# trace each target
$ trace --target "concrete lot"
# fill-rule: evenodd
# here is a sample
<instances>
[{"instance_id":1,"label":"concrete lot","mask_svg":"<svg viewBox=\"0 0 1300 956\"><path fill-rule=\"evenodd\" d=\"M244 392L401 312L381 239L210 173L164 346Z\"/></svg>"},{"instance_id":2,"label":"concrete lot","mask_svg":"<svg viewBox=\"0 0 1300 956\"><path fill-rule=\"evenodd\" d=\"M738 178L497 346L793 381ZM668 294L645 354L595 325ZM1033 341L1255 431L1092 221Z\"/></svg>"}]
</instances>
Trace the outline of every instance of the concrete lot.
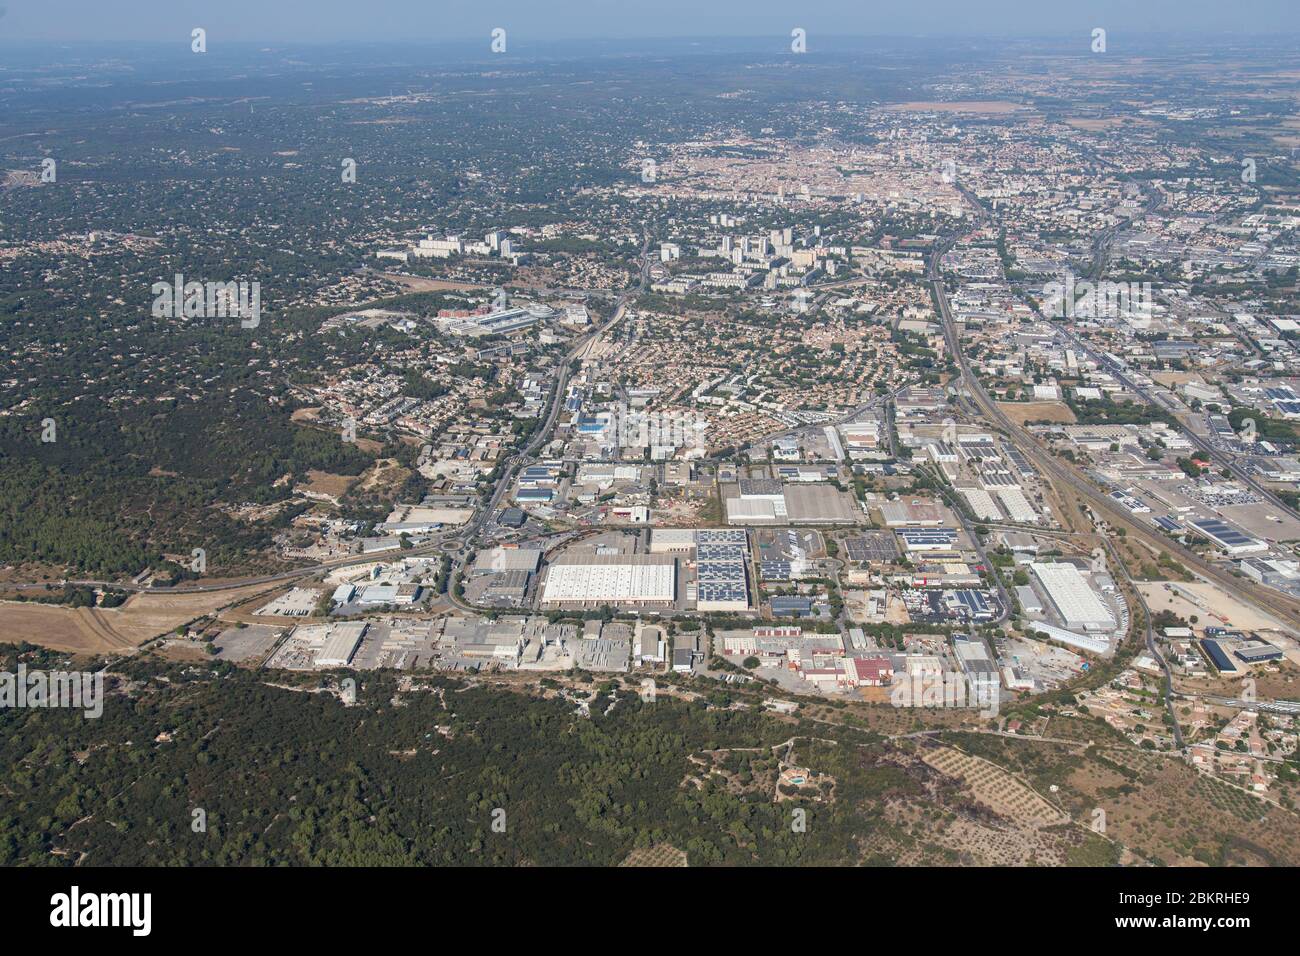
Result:
<instances>
[{"instance_id":1,"label":"concrete lot","mask_svg":"<svg viewBox=\"0 0 1300 956\"><path fill-rule=\"evenodd\" d=\"M219 649L218 659L233 662L245 662L259 660L267 655L287 628L257 624L253 624L243 628L233 627L221 632L213 643Z\"/></svg>"}]
</instances>

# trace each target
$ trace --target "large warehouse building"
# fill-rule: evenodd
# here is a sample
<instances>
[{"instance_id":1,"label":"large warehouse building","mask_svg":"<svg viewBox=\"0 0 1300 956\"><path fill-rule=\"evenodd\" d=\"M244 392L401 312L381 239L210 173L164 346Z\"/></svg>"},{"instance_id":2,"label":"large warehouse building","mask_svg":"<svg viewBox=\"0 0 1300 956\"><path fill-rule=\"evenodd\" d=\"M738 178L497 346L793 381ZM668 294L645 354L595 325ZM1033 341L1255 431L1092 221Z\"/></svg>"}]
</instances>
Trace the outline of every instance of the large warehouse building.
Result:
<instances>
[{"instance_id":1,"label":"large warehouse building","mask_svg":"<svg viewBox=\"0 0 1300 956\"><path fill-rule=\"evenodd\" d=\"M783 484L777 479L746 479L739 482L739 496L725 498L728 523L732 525L775 525L796 524L829 525L856 523L864 517L851 495L828 484L808 483Z\"/></svg>"},{"instance_id":2,"label":"large warehouse building","mask_svg":"<svg viewBox=\"0 0 1300 956\"><path fill-rule=\"evenodd\" d=\"M345 667L349 665L369 625L365 622L344 622L330 625L324 643L316 655L313 662L316 667Z\"/></svg>"},{"instance_id":3,"label":"large warehouse building","mask_svg":"<svg viewBox=\"0 0 1300 956\"><path fill-rule=\"evenodd\" d=\"M743 529L712 529L698 531L696 572L697 609L701 611L744 611L748 609L748 535Z\"/></svg>"},{"instance_id":4,"label":"large warehouse building","mask_svg":"<svg viewBox=\"0 0 1300 956\"><path fill-rule=\"evenodd\" d=\"M1207 519L1203 520L1194 520L1190 523L1197 531L1209 538L1218 546L1230 555L1250 554L1268 550L1269 546L1266 542L1251 537L1239 530L1218 519Z\"/></svg>"},{"instance_id":5,"label":"large warehouse building","mask_svg":"<svg viewBox=\"0 0 1300 956\"><path fill-rule=\"evenodd\" d=\"M663 528L653 528L651 533L649 553L658 554L670 554L677 553L688 554L696 548L696 533L694 529Z\"/></svg>"},{"instance_id":6,"label":"large warehouse building","mask_svg":"<svg viewBox=\"0 0 1300 956\"><path fill-rule=\"evenodd\" d=\"M748 575L749 548L748 533L745 529L687 529L657 528L651 531L649 553L657 555L680 554L695 570L694 576L687 575L685 587L687 601L694 600L699 611L744 611L749 609Z\"/></svg>"},{"instance_id":7,"label":"large warehouse building","mask_svg":"<svg viewBox=\"0 0 1300 956\"><path fill-rule=\"evenodd\" d=\"M1116 623L1112 613L1093 590L1078 569L1073 564L1033 562L1030 568L1046 595L1053 609L1069 629L1082 629L1092 631L1114 629Z\"/></svg>"},{"instance_id":8,"label":"large warehouse building","mask_svg":"<svg viewBox=\"0 0 1300 956\"><path fill-rule=\"evenodd\" d=\"M549 567L542 596L542 606L575 608L608 604L646 606L670 606L676 598L676 559L670 555L604 555L585 554L563 557Z\"/></svg>"}]
</instances>

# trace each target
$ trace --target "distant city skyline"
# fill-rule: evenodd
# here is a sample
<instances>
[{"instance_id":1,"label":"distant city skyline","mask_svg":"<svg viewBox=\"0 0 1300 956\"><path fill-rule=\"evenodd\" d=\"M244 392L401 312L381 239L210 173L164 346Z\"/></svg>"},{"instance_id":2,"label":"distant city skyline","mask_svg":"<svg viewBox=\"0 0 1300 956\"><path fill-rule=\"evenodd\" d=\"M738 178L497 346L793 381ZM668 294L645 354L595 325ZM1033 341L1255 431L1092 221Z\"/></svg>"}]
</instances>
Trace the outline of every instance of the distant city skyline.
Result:
<instances>
[{"instance_id":1,"label":"distant city skyline","mask_svg":"<svg viewBox=\"0 0 1300 956\"><path fill-rule=\"evenodd\" d=\"M1124 34L1276 35L1300 31L1300 8L1291 0L1244 0L1230 5L1202 0L1153 0L1139 4L1124 0L1064 4L1016 0L996 0L975 4L958 0L925 0L905 5L869 6L855 0L827 0L798 6L766 0L725 0L704 4L688 0L660 0L650 5L621 5L602 0L502 0L488 3L453 0L435 4L420 0L336 0L265 2L226 0L220 3L167 0L134 0L120 5L94 0L9 0L0 6L0 41L113 42L187 40L191 28L202 26L213 41L317 43L456 40L483 36L501 26L519 43L582 39L787 36L794 26L808 31L810 52L820 37L873 36L927 36L942 37L1086 35L1095 27L1106 28L1118 42Z\"/></svg>"}]
</instances>

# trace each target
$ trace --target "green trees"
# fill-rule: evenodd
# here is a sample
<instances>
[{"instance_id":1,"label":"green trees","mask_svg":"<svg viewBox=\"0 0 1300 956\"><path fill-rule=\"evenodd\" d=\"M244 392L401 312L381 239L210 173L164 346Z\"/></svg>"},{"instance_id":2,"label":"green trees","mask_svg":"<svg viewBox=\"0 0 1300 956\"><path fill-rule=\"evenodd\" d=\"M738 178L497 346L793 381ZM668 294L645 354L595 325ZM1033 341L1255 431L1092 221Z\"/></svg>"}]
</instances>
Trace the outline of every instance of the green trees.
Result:
<instances>
[{"instance_id":1,"label":"green trees","mask_svg":"<svg viewBox=\"0 0 1300 956\"><path fill-rule=\"evenodd\" d=\"M729 710L731 692L718 691L709 705L662 696L651 704L608 681L598 689L589 719L575 715L571 703L430 676L428 684L454 692L454 712L444 709L440 693L407 694L395 707L396 674L366 674L357 707L345 707L330 695L297 693L261 683L256 674L231 668L219 682L183 666L141 660L125 665L137 686L130 696L110 694L104 720L88 721L73 711L6 711L0 746L1 783L9 797L0 810L0 864L46 864L84 858L85 864L478 865L617 863L634 847L666 842L688 851L692 863L853 862L855 833L873 816L872 795L887 789L871 751L828 747L800 757L822 771L833 766L840 788L833 804L802 804L817 821L805 834L791 835L788 802L776 806L706 778L701 788L680 786L693 767L688 755L719 749L734 750L736 767L751 779L761 776L749 763L771 759L771 747L797 733L824 732L825 728L792 726L757 710ZM189 825L194 807L207 811L208 832L194 834ZM505 809L508 839L492 829L493 810Z\"/></svg>"}]
</instances>

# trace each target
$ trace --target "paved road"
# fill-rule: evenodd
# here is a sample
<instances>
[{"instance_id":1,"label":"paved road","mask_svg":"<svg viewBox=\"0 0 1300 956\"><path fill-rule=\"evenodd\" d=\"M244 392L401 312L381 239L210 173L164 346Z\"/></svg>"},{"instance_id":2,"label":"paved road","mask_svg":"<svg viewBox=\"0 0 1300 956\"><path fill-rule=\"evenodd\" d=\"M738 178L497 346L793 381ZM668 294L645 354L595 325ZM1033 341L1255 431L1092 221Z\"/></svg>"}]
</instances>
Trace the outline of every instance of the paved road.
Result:
<instances>
[{"instance_id":1,"label":"paved road","mask_svg":"<svg viewBox=\"0 0 1300 956\"><path fill-rule=\"evenodd\" d=\"M1173 673L1165 657L1161 652L1156 643L1151 609L1147 602L1109 538L1104 538L1104 543L1111 556L1113 564L1120 569L1136 600L1142 608L1145 624L1145 641L1148 651L1163 671L1165 682L1165 700L1176 744L1179 749L1184 749L1185 743L1174 706Z\"/></svg>"},{"instance_id":2,"label":"paved road","mask_svg":"<svg viewBox=\"0 0 1300 956\"><path fill-rule=\"evenodd\" d=\"M948 347L968 391L982 415L1001 429L1038 469L1060 487L1067 488L1088 505L1094 514L1105 519L1111 526L1125 528L1129 535L1148 543L1158 551L1168 552L1201 577L1215 584L1244 603L1260 606L1292 626L1300 627L1300 602L1277 592L1244 588L1239 580L1226 571L1205 561L1199 554L1157 533L1134 519L1127 510L1090 481L1045 451L1029 433L1008 418L986 392L962 352L939 268L942 256L957 241L954 237L938 244L932 253L927 273L939 310Z\"/></svg>"},{"instance_id":3,"label":"paved road","mask_svg":"<svg viewBox=\"0 0 1300 956\"><path fill-rule=\"evenodd\" d=\"M1000 624L1010 618L1012 605L1010 596L1003 582L1000 570L992 564L972 522L968 519L957 497L956 491L946 484L937 473L935 479L936 486L940 493L948 502L950 508L957 518L967 536L971 541L981 563L991 576L1001 604L1000 614L994 619L976 623L994 625Z\"/></svg>"},{"instance_id":4,"label":"paved road","mask_svg":"<svg viewBox=\"0 0 1300 956\"><path fill-rule=\"evenodd\" d=\"M1244 468L1240 465L1235 456L1224 452L1193 429L1189 414L1183 413L1172 407L1161 393L1150 389L1140 383L1120 366L1099 352L1089 343L1070 330L1060 327L1059 332L1078 349L1088 355L1102 367L1106 369L1127 388L1148 403L1168 409L1181 426L1184 434L1210 459L1229 471L1237 480L1282 512L1300 518L1300 513L1286 504L1274 493L1262 485Z\"/></svg>"},{"instance_id":5,"label":"paved road","mask_svg":"<svg viewBox=\"0 0 1300 956\"><path fill-rule=\"evenodd\" d=\"M1159 391L1154 391L1139 381L1123 367L1096 349L1093 345L1062 325L1057 328L1062 336L1108 371L1131 391L1148 403L1169 411L1187 436L1210 460L1214 461L1266 501L1284 513L1300 518L1300 512L1288 505L1273 492L1258 482L1238 461L1236 456L1225 452L1205 438L1193 428L1193 413L1185 413L1179 410L1179 405ZM1092 260L1087 277L1098 280L1109 258L1111 247L1123 227L1138 221L1161 206L1163 201L1163 195L1147 183L1139 183L1147 199L1141 214L1103 230L1094 240Z\"/></svg>"},{"instance_id":6,"label":"paved road","mask_svg":"<svg viewBox=\"0 0 1300 956\"><path fill-rule=\"evenodd\" d=\"M628 301L641 293L649 281L651 235L647 231L641 251L642 263L637 284L617 296L615 311L608 320L593 331L579 338L564 358L558 371L546 419L521 451L509 459L488 502L460 534L471 544L474 536L500 505L501 501L512 485L514 475L520 467L532 462L532 454L549 440L563 407L572 363L592 341L619 323L624 317ZM461 553L453 557L453 566L448 578L448 595L461 609L470 610L471 606L455 597L455 585L463 573L465 555Z\"/></svg>"},{"instance_id":7,"label":"paved road","mask_svg":"<svg viewBox=\"0 0 1300 956\"><path fill-rule=\"evenodd\" d=\"M458 572L465 549L499 506L501 499L511 486L515 473L548 438L562 409L571 363L588 343L622 319L628 300L642 292L648 281L650 265L649 252L651 237L647 231L642 246L642 263L638 283L618 296L614 313L608 321L577 340L557 371L556 381L545 421L521 450L506 461L505 466L487 503L479 508L469 524L435 534L429 542L400 552L386 552L336 559L272 574L238 579L227 582L182 584L172 587L158 587L95 579L63 579L45 582L28 582L9 586L21 590L36 590L67 585L111 588L123 591L177 595L215 592L283 583L351 566L370 563L388 556L409 557L448 553L447 549L457 541L464 542L452 549L453 575Z\"/></svg>"},{"instance_id":8,"label":"paved road","mask_svg":"<svg viewBox=\"0 0 1300 956\"><path fill-rule=\"evenodd\" d=\"M938 304L948 346L972 398L986 417L1000 425L1007 434L1019 439L1015 442L1032 462L1044 473L1063 480L1092 504L1095 500L1103 503L1106 510L1113 510L1110 499L1092 486L1082 481L1040 451L1038 443L1012 423L990 398L974 374L959 347L959 340L949 306L938 265L951 242L938 247L932 256L928 273ZM1167 662L1156 646L1150 609L1109 539L1103 539L1115 565L1120 569L1136 599L1142 607L1145 620L1145 640L1149 651L1164 671L1166 683L1166 702L1177 746L1182 749L1184 744L1173 703L1172 673Z\"/></svg>"}]
</instances>

